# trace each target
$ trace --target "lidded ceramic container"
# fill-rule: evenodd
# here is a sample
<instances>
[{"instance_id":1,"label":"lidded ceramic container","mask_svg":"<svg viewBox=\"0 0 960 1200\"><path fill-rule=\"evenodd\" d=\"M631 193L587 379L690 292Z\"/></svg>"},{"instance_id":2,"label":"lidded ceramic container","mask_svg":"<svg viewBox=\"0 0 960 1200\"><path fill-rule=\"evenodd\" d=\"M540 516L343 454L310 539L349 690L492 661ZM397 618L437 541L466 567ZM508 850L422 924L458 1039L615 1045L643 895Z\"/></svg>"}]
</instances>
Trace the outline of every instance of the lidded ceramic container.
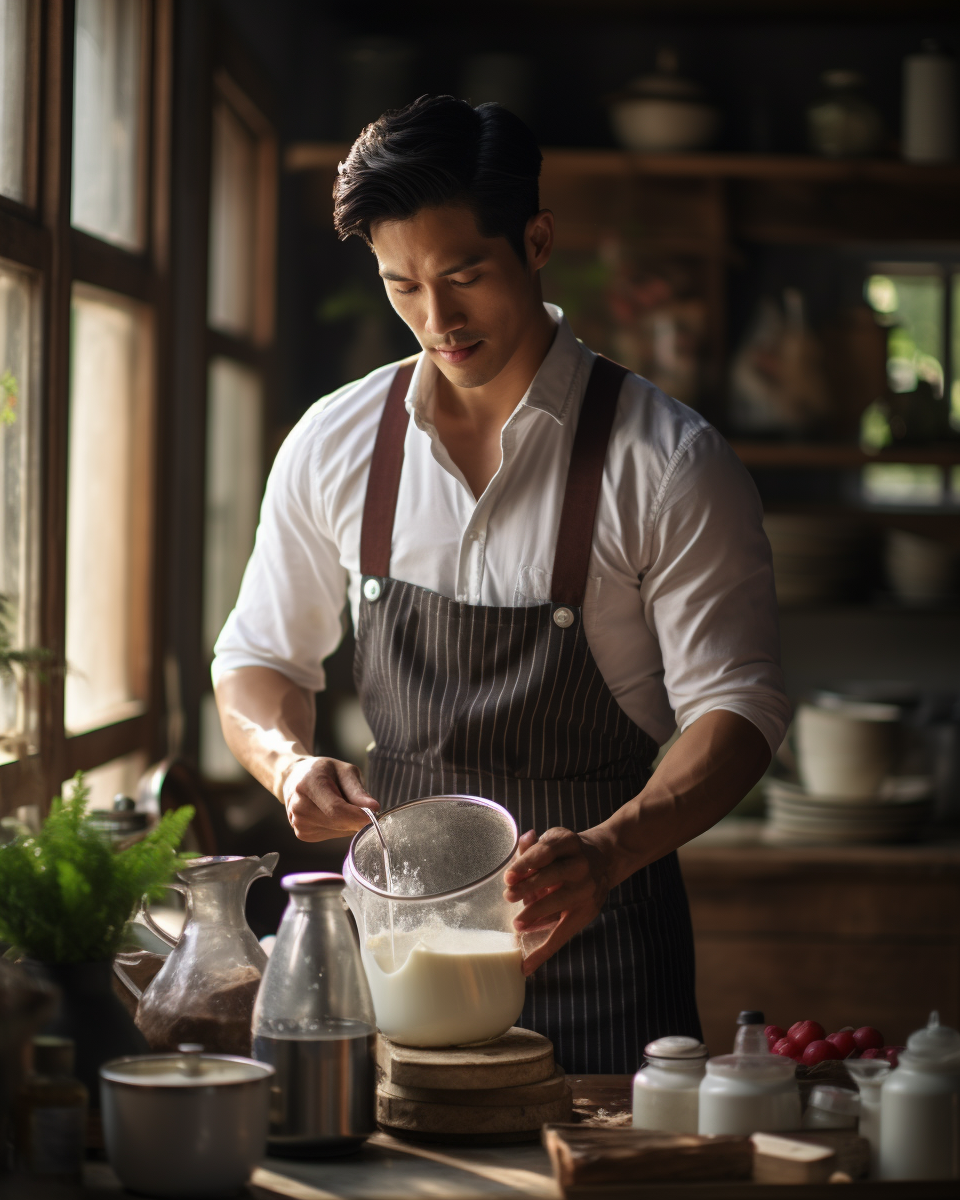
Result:
<instances>
[{"instance_id":1,"label":"lidded ceramic container","mask_svg":"<svg viewBox=\"0 0 960 1200\"><path fill-rule=\"evenodd\" d=\"M734 1054L709 1059L706 1065L706 1073L700 1085L698 1133L703 1134L736 1134L749 1135L755 1132L777 1132L799 1129L801 1122L801 1107L794 1060L768 1053L764 1054Z\"/></svg>"},{"instance_id":2,"label":"lidded ceramic container","mask_svg":"<svg viewBox=\"0 0 960 1200\"><path fill-rule=\"evenodd\" d=\"M672 1133L696 1133L698 1128L699 1090L707 1059L707 1047L694 1038L683 1036L665 1036L648 1044L645 1049L645 1065L635 1074L633 1090L633 1128Z\"/></svg>"}]
</instances>

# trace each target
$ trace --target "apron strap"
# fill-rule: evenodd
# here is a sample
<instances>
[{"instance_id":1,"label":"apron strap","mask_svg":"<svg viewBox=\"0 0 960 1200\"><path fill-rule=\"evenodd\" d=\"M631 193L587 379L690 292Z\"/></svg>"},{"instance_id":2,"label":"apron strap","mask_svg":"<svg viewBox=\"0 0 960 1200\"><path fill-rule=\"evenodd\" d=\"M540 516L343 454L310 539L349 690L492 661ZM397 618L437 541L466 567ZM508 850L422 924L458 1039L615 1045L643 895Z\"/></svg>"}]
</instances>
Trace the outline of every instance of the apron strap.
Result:
<instances>
[{"instance_id":1,"label":"apron strap","mask_svg":"<svg viewBox=\"0 0 960 1200\"><path fill-rule=\"evenodd\" d=\"M623 380L628 373L627 369L599 354L595 360L581 406L568 474L558 533L552 578L552 604L578 608L583 605L607 449Z\"/></svg>"},{"instance_id":2,"label":"apron strap","mask_svg":"<svg viewBox=\"0 0 960 1200\"><path fill-rule=\"evenodd\" d=\"M599 354L595 360L581 407L566 484L554 562L551 600L556 605L582 607L607 448L626 369ZM405 400L416 362L401 364L393 378L383 410L371 460L361 527L360 566L362 576L389 577L393 526L403 462L405 434L409 420Z\"/></svg>"},{"instance_id":3,"label":"apron strap","mask_svg":"<svg viewBox=\"0 0 960 1200\"><path fill-rule=\"evenodd\" d=\"M371 460L361 527L360 562L361 575L385 578L389 576L392 538L397 500L403 463L405 435L409 419L405 401L416 362L401 364L396 371L388 393L379 425Z\"/></svg>"}]
</instances>

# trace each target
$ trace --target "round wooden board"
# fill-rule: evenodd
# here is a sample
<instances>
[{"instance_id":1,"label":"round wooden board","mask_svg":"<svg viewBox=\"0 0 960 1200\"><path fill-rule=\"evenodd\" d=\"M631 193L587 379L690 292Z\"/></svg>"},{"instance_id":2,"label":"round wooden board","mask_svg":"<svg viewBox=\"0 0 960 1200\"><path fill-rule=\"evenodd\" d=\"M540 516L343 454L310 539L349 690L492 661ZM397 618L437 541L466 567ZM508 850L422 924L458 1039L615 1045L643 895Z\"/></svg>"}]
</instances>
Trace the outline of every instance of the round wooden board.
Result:
<instances>
[{"instance_id":1,"label":"round wooden board","mask_svg":"<svg viewBox=\"0 0 960 1200\"><path fill-rule=\"evenodd\" d=\"M572 1095L567 1087L562 1098L543 1104L491 1107L425 1103L396 1098L380 1091L377 1100L377 1122L395 1131L463 1136L489 1135L539 1130L543 1124L569 1121L572 1115Z\"/></svg>"},{"instance_id":2,"label":"round wooden board","mask_svg":"<svg viewBox=\"0 0 960 1200\"><path fill-rule=\"evenodd\" d=\"M377 1126L382 1133L401 1140L421 1144L429 1144L470 1147L480 1147L539 1142L543 1134L540 1128L509 1133L485 1134L461 1134L423 1133L400 1129L394 1129L387 1125L381 1123Z\"/></svg>"},{"instance_id":3,"label":"round wooden board","mask_svg":"<svg viewBox=\"0 0 960 1200\"><path fill-rule=\"evenodd\" d=\"M537 1083L504 1088L444 1089L406 1087L385 1081L379 1085L379 1092L392 1098L422 1103L464 1106L496 1107L546 1104L561 1099L568 1090L564 1071L557 1066L552 1077Z\"/></svg>"},{"instance_id":4,"label":"round wooden board","mask_svg":"<svg viewBox=\"0 0 960 1200\"><path fill-rule=\"evenodd\" d=\"M500 1038L477 1046L432 1048L402 1046L379 1035L377 1042L377 1062L387 1082L404 1087L437 1090L505 1088L538 1083L552 1078L555 1070L553 1045L547 1038L533 1031L514 1027Z\"/></svg>"}]
</instances>

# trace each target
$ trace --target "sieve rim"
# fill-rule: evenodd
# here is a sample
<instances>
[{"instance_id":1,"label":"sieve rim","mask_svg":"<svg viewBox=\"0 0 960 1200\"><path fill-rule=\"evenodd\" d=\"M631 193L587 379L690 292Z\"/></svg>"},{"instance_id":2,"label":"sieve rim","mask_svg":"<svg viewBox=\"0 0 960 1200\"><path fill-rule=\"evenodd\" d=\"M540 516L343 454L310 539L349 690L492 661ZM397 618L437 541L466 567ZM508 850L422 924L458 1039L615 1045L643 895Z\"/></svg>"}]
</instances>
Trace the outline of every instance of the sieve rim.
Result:
<instances>
[{"instance_id":1,"label":"sieve rim","mask_svg":"<svg viewBox=\"0 0 960 1200\"><path fill-rule=\"evenodd\" d=\"M465 794L444 794L415 799L390 808L382 816L387 816L400 810L420 805L451 801L467 801L496 811L506 818L513 830L513 844L508 854L498 865L482 876L465 885L444 891L415 895L404 895L386 891L369 882L360 872L355 861L355 850L360 840L369 833L376 835L373 825L369 823L355 834L350 844L345 865L345 873L356 879L358 886L382 899L398 903L410 902L421 903L454 897L470 892L500 873L509 863L515 854L519 840L519 836L516 822L507 809L497 803L484 798Z\"/></svg>"}]
</instances>

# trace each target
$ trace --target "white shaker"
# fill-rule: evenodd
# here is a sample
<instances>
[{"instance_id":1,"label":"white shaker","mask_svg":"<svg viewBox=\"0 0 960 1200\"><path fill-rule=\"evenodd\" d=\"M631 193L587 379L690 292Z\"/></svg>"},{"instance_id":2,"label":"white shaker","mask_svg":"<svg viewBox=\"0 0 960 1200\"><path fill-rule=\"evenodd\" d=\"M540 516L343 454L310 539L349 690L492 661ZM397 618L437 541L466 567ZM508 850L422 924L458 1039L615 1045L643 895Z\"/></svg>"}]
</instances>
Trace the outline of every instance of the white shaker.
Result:
<instances>
[{"instance_id":1,"label":"white shaker","mask_svg":"<svg viewBox=\"0 0 960 1200\"><path fill-rule=\"evenodd\" d=\"M860 1095L860 1112L858 1130L859 1135L868 1141L870 1149L870 1161L869 1178L879 1178L881 1086L891 1071L891 1063L884 1059L861 1059L845 1059L845 1066L858 1087Z\"/></svg>"},{"instance_id":2,"label":"white shaker","mask_svg":"<svg viewBox=\"0 0 960 1200\"><path fill-rule=\"evenodd\" d=\"M756 1132L777 1132L800 1129L801 1109L799 1092L795 1076L795 1064L792 1059L768 1053L764 1054L735 1054L708 1059L706 1073L700 1085L698 1133L703 1134L738 1134L749 1135Z\"/></svg>"},{"instance_id":3,"label":"white shaker","mask_svg":"<svg viewBox=\"0 0 960 1200\"><path fill-rule=\"evenodd\" d=\"M695 1038L683 1036L666 1036L649 1043L645 1048L645 1065L635 1074L633 1089L633 1128L644 1130L671 1133L698 1133L699 1087L704 1074L707 1057L707 1048Z\"/></svg>"},{"instance_id":4,"label":"white shaker","mask_svg":"<svg viewBox=\"0 0 960 1200\"><path fill-rule=\"evenodd\" d=\"M885 1179L939 1180L960 1179L960 1033L940 1024L938 1013L932 1012L926 1028L913 1033L908 1039L906 1049L899 1055L899 1066L888 1075L881 1088L880 1155L880 1178Z\"/></svg>"},{"instance_id":5,"label":"white shaker","mask_svg":"<svg viewBox=\"0 0 960 1200\"><path fill-rule=\"evenodd\" d=\"M907 56L904 61L903 78L902 153L906 160L919 163L949 162L956 159L958 147L958 114L957 71L954 59L940 52L935 42L926 41L922 53Z\"/></svg>"}]
</instances>

